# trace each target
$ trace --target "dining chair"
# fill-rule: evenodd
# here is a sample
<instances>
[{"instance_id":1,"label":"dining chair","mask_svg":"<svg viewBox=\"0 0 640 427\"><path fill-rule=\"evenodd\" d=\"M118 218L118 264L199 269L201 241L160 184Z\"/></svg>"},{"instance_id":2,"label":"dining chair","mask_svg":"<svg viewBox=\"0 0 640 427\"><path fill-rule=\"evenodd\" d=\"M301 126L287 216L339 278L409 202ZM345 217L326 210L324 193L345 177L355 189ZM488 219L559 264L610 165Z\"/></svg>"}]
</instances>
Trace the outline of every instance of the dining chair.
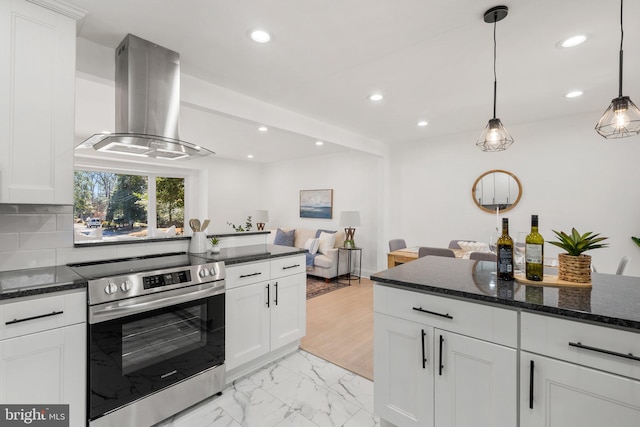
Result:
<instances>
[{"instance_id":1,"label":"dining chair","mask_svg":"<svg viewBox=\"0 0 640 427\"><path fill-rule=\"evenodd\" d=\"M627 256L623 256L619 263L619 264L616 271L616 275L623 275L625 269L629 262L630 258Z\"/></svg>"},{"instance_id":2,"label":"dining chair","mask_svg":"<svg viewBox=\"0 0 640 427\"><path fill-rule=\"evenodd\" d=\"M406 243L404 239L392 239L390 240L389 241L389 251L392 252L396 250L403 249L407 247Z\"/></svg>"},{"instance_id":3,"label":"dining chair","mask_svg":"<svg viewBox=\"0 0 640 427\"><path fill-rule=\"evenodd\" d=\"M469 258L471 260L491 261L496 262L497 258L496 254L489 252L485 252L475 251L470 253Z\"/></svg>"},{"instance_id":4,"label":"dining chair","mask_svg":"<svg viewBox=\"0 0 640 427\"><path fill-rule=\"evenodd\" d=\"M449 257L455 258L455 254L453 250L446 248L424 247L420 247L418 253L419 258L430 255L434 256Z\"/></svg>"}]
</instances>

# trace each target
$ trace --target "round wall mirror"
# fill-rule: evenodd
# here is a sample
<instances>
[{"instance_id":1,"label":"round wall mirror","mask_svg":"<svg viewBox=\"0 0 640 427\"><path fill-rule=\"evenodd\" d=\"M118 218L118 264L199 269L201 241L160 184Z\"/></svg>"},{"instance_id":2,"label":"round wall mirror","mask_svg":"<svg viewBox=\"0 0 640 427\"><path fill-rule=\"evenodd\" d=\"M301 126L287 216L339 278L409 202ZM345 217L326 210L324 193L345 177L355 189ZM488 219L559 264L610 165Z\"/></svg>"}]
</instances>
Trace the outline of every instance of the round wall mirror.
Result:
<instances>
[{"instance_id":1,"label":"round wall mirror","mask_svg":"<svg viewBox=\"0 0 640 427\"><path fill-rule=\"evenodd\" d=\"M501 212L505 212L516 206L520 199L522 194L522 187L520 182L516 176L508 171L500 170L491 170L481 175L475 182L472 189L472 197L477 206L484 211L491 213L495 213L498 207Z\"/></svg>"}]
</instances>

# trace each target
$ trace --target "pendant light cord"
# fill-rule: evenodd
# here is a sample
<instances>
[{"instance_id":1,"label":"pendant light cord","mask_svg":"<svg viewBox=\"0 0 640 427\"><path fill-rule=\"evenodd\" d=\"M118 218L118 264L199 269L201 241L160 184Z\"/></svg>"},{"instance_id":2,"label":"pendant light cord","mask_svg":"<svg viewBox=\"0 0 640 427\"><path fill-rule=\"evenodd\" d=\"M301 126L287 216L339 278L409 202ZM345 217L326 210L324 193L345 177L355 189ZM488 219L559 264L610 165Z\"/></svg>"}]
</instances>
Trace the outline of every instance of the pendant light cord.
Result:
<instances>
[{"instance_id":1,"label":"pendant light cord","mask_svg":"<svg viewBox=\"0 0 640 427\"><path fill-rule=\"evenodd\" d=\"M497 15L497 11L495 14L494 24L493 39L494 44L493 55L493 62L494 84L494 91L493 114L493 118L496 119L496 110L497 88L497 84L496 61L497 47L496 37Z\"/></svg>"},{"instance_id":2,"label":"pendant light cord","mask_svg":"<svg viewBox=\"0 0 640 427\"><path fill-rule=\"evenodd\" d=\"M621 37L620 41L619 62L619 97L623 97L622 93L623 91L622 87L623 77L623 40L624 36L623 23L623 0L621 0L620 13L620 27Z\"/></svg>"}]
</instances>

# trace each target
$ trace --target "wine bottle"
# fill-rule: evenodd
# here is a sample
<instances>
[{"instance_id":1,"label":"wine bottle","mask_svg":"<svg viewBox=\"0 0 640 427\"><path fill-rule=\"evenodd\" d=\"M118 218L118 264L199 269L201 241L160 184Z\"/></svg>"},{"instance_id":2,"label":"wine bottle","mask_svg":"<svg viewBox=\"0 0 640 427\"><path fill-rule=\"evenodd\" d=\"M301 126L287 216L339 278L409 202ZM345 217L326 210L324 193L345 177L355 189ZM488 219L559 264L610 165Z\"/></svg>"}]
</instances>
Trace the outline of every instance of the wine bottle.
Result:
<instances>
[{"instance_id":1,"label":"wine bottle","mask_svg":"<svg viewBox=\"0 0 640 427\"><path fill-rule=\"evenodd\" d=\"M502 234L497 241L497 275L499 280L514 280L514 244L512 239L509 234L508 218L502 218Z\"/></svg>"},{"instance_id":2,"label":"wine bottle","mask_svg":"<svg viewBox=\"0 0 640 427\"><path fill-rule=\"evenodd\" d=\"M532 215L531 220L531 232L526 236L525 257L525 263L526 279L534 281L542 281L544 273L543 258L544 260L544 239L538 230L538 215Z\"/></svg>"}]
</instances>

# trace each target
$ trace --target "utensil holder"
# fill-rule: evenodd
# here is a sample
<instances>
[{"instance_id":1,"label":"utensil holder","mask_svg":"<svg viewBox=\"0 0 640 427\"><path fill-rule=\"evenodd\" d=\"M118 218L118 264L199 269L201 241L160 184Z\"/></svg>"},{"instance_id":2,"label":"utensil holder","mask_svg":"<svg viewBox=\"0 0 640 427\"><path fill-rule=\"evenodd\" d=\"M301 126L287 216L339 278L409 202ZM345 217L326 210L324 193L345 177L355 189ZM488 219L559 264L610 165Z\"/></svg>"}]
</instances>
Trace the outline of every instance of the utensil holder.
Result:
<instances>
[{"instance_id":1,"label":"utensil holder","mask_svg":"<svg viewBox=\"0 0 640 427\"><path fill-rule=\"evenodd\" d=\"M189 253L203 253L207 251L207 241L206 236L204 232L194 232L191 238L189 246Z\"/></svg>"}]
</instances>

